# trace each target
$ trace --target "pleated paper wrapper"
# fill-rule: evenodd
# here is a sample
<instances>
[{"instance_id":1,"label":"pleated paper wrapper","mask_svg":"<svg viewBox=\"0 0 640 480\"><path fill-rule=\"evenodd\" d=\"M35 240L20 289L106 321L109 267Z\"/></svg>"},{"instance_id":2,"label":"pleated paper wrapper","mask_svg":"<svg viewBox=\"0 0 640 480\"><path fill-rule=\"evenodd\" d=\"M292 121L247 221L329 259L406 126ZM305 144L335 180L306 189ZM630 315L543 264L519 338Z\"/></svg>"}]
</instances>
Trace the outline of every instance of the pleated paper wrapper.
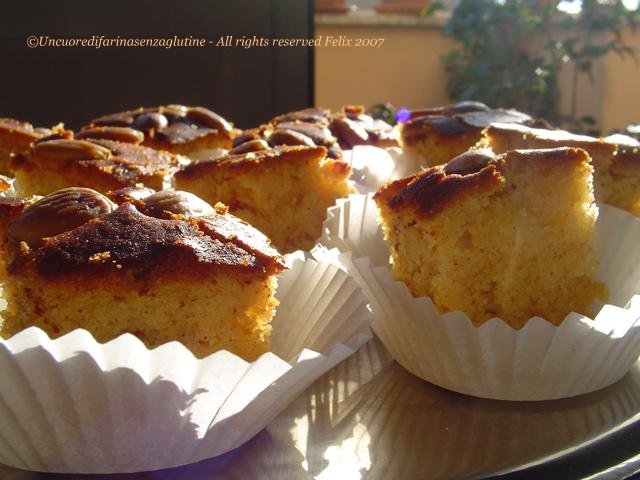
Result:
<instances>
[{"instance_id":1,"label":"pleated paper wrapper","mask_svg":"<svg viewBox=\"0 0 640 480\"><path fill-rule=\"evenodd\" d=\"M21 469L47 472L114 473L157 470L195 462L222 454L241 445L260 431L313 381L354 352L372 336L369 327L371 316L366 299L354 280L333 264L308 259L299 253L286 257L291 267L280 276L276 297L281 301L273 320L272 349L251 364L224 350L198 360L181 344L173 341L149 351L134 335L125 334L105 344L98 344L86 330L76 330L53 341L39 328L28 328L8 340L0 341L0 462Z\"/></svg>"},{"instance_id":2,"label":"pleated paper wrapper","mask_svg":"<svg viewBox=\"0 0 640 480\"><path fill-rule=\"evenodd\" d=\"M622 210L606 205L599 205L596 247L601 262L596 276L609 287L609 304L602 305L594 319L571 312L558 327L539 317L532 317L521 330L516 330L496 317L477 328L462 311L440 314L429 298L414 298L404 283L393 280L389 265L389 253L377 223L377 209L371 195L352 195L329 210L320 245L314 252L315 257L333 261L345 268L360 284L368 298L374 315L373 330L396 360L410 372L434 384L458 392L481 397L508 400L544 400L575 396L600 389L617 381L628 372L640 354L640 220Z\"/></svg>"},{"instance_id":3,"label":"pleated paper wrapper","mask_svg":"<svg viewBox=\"0 0 640 480\"><path fill-rule=\"evenodd\" d=\"M418 155L406 152L397 147L382 148L373 146L363 145L343 152L344 158L351 166L352 170L351 179L357 192L363 194L374 192L387 183L417 172L421 171L420 163L422 159Z\"/></svg>"}]
</instances>

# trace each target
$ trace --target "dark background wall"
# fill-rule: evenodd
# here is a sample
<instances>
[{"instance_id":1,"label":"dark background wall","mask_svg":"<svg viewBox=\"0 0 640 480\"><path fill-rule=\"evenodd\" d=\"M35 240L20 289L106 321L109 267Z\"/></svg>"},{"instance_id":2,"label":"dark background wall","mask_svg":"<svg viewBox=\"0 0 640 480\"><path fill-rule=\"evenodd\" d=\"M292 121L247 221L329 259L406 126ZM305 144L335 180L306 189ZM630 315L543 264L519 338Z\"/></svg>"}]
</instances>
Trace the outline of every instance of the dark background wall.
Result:
<instances>
[{"instance_id":1,"label":"dark background wall","mask_svg":"<svg viewBox=\"0 0 640 480\"><path fill-rule=\"evenodd\" d=\"M307 0L56 0L29 0L3 3L0 15L0 117L16 117L43 126L63 121L72 128L76 128L96 116L141 106L175 103L206 106L228 118L240 127L254 126L276 114L313 105L313 49L302 47L214 47L215 41L222 35L274 38L309 38L313 36L313 0ZM203 37L214 42L204 47L151 48L147 47L51 47L27 48L26 39L31 35L58 37L118 36L135 38L184 36Z\"/></svg>"}]
</instances>

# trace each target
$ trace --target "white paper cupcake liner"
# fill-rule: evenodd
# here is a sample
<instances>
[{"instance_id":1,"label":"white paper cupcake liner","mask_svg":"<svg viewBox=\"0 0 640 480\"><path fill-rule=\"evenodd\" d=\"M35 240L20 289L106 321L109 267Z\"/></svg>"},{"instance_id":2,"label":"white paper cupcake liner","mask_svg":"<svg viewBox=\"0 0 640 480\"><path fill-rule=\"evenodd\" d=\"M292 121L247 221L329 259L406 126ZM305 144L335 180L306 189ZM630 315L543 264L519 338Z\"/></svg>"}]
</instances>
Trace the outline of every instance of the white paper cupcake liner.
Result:
<instances>
[{"instance_id":1,"label":"white paper cupcake liner","mask_svg":"<svg viewBox=\"0 0 640 480\"><path fill-rule=\"evenodd\" d=\"M333 264L301 259L289 258L290 268L281 275L277 292L280 304L273 320L272 351L249 363L225 350L197 360L181 343L171 342L149 351L134 335L125 334L105 344L98 344L86 330L76 330L53 341L39 328L28 328L0 344L0 463L27 470L72 473L121 473L162 469L191 463L221 454L239 446L259 432L313 381L354 352L372 336L369 327L371 316L366 300L355 281Z\"/></svg>"},{"instance_id":2,"label":"white paper cupcake liner","mask_svg":"<svg viewBox=\"0 0 640 480\"><path fill-rule=\"evenodd\" d=\"M330 209L320 242L321 246L338 249L341 253L316 247L314 257L338 262L356 279L369 299L374 316L373 330L397 361L406 369L425 380L454 391L481 397L508 400L541 400L568 397L594 391L616 382L631 368L640 354L640 271L640 220L622 210L606 205L600 205L596 246L601 264L596 276L610 288L609 304L603 305L594 319L570 312L558 328L540 317L532 317L521 330L515 330L497 317L476 328L463 312L439 313L429 298L414 298L404 284L393 280L388 263L389 254L376 220L377 209L371 196L353 195Z\"/></svg>"},{"instance_id":3,"label":"white paper cupcake liner","mask_svg":"<svg viewBox=\"0 0 640 480\"><path fill-rule=\"evenodd\" d=\"M420 171L421 167L420 163L421 157L396 147L382 148L362 145L343 152L344 158L352 166L352 173L351 178L358 193L364 194L376 191L386 183Z\"/></svg>"}]
</instances>

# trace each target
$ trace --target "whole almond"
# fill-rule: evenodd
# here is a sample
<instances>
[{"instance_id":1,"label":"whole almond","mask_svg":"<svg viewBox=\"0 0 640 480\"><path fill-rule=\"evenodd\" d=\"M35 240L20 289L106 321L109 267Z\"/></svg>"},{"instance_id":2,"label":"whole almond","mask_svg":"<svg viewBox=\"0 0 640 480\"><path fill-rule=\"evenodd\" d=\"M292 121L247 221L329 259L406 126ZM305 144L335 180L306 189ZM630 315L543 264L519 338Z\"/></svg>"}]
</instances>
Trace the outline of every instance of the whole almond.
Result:
<instances>
[{"instance_id":1,"label":"whole almond","mask_svg":"<svg viewBox=\"0 0 640 480\"><path fill-rule=\"evenodd\" d=\"M495 153L489 149L478 149L476 150L469 150L459 155L451 160L444 166L444 170L448 175L455 174L465 175L466 174L471 174L479 171L487 165L488 163L496 158Z\"/></svg>"},{"instance_id":2,"label":"whole almond","mask_svg":"<svg viewBox=\"0 0 640 480\"><path fill-rule=\"evenodd\" d=\"M272 132L268 138L268 141L271 146L282 145L294 145L315 146L314 141L309 136L297 131L286 129L277 129Z\"/></svg>"},{"instance_id":3,"label":"whole almond","mask_svg":"<svg viewBox=\"0 0 640 480\"><path fill-rule=\"evenodd\" d=\"M112 211L116 207L107 197L91 189L76 187L72 187L56 191L42 198L29 207L7 227L8 238L18 243L23 241L33 248L37 248L43 244L43 239L77 228L92 219Z\"/></svg>"},{"instance_id":4,"label":"whole almond","mask_svg":"<svg viewBox=\"0 0 640 480\"><path fill-rule=\"evenodd\" d=\"M254 129L250 130L244 131L233 138L232 144L234 148L244 143L254 140L260 139L260 135L258 129Z\"/></svg>"},{"instance_id":5,"label":"whole almond","mask_svg":"<svg viewBox=\"0 0 640 480\"><path fill-rule=\"evenodd\" d=\"M230 150L228 153L229 155L246 153L256 151L266 150L270 148L268 143L261 139L254 139L241 144Z\"/></svg>"},{"instance_id":6,"label":"whole almond","mask_svg":"<svg viewBox=\"0 0 640 480\"><path fill-rule=\"evenodd\" d=\"M331 123L329 128L335 136L342 140L342 143L346 144L350 148L359 145L364 145L368 143L369 139L368 133L362 127L352 120L345 118L334 118Z\"/></svg>"},{"instance_id":7,"label":"whole almond","mask_svg":"<svg viewBox=\"0 0 640 480\"><path fill-rule=\"evenodd\" d=\"M111 156L111 150L91 142L83 140L49 140L51 141L40 142L35 144L32 149L32 155L44 157L54 160L79 160L106 159Z\"/></svg>"},{"instance_id":8,"label":"whole almond","mask_svg":"<svg viewBox=\"0 0 640 480\"><path fill-rule=\"evenodd\" d=\"M168 120L166 116L161 113L157 112L146 112L137 116L133 122L132 127L142 131L147 131L152 129L157 130L168 127Z\"/></svg>"},{"instance_id":9,"label":"whole almond","mask_svg":"<svg viewBox=\"0 0 640 480\"><path fill-rule=\"evenodd\" d=\"M158 112L165 114L165 113L175 117L186 117L187 113L188 107L178 104L170 104L170 105L158 107Z\"/></svg>"},{"instance_id":10,"label":"whole almond","mask_svg":"<svg viewBox=\"0 0 640 480\"><path fill-rule=\"evenodd\" d=\"M75 135L75 139L105 139L127 143L138 144L142 143L144 139L144 134L140 131L130 128L124 127L107 126L103 127L96 127L83 130Z\"/></svg>"},{"instance_id":11,"label":"whole almond","mask_svg":"<svg viewBox=\"0 0 640 480\"><path fill-rule=\"evenodd\" d=\"M187 111L186 117L191 120L210 128L218 130L219 132L230 133L232 129L231 125L221 116L203 107L190 107Z\"/></svg>"},{"instance_id":12,"label":"whole almond","mask_svg":"<svg viewBox=\"0 0 640 480\"><path fill-rule=\"evenodd\" d=\"M192 193L169 189L160 191L141 200L144 204L143 212L147 215L155 217L165 217L169 214L176 214L185 215L193 217L200 217L213 214L214 210L212 206Z\"/></svg>"}]
</instances>

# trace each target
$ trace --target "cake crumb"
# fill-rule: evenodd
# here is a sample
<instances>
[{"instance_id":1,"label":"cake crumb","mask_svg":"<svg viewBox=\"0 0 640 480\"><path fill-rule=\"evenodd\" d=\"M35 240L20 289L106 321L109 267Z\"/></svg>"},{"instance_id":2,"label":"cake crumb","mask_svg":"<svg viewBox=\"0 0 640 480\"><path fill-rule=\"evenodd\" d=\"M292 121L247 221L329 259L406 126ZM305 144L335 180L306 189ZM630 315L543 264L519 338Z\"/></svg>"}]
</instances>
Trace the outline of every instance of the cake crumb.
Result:
<instances>
[{"instance_id":1,"label":"cake crumb","mask_svg":"<svg viewBox=\"0 0 640 480\"><path fill-rule=\"evenodd\" d=\"M217 202L214 206L214 208L217 213L223 215L228 213L229 207L223 203L221 202Z\"/></svg>"},{"instance_id":2,"label":"cake crumb","mask_svg":"<svg viewBox=\"0 0 640 480\"><path fill-rule=\"evenodd\" d=\"M110 254L109 250L104 252L100 252L94 254L89 257L89 263L95 264L96 263L103 263L109 259L110 258Z\"/></svg>"}]
</instances>

